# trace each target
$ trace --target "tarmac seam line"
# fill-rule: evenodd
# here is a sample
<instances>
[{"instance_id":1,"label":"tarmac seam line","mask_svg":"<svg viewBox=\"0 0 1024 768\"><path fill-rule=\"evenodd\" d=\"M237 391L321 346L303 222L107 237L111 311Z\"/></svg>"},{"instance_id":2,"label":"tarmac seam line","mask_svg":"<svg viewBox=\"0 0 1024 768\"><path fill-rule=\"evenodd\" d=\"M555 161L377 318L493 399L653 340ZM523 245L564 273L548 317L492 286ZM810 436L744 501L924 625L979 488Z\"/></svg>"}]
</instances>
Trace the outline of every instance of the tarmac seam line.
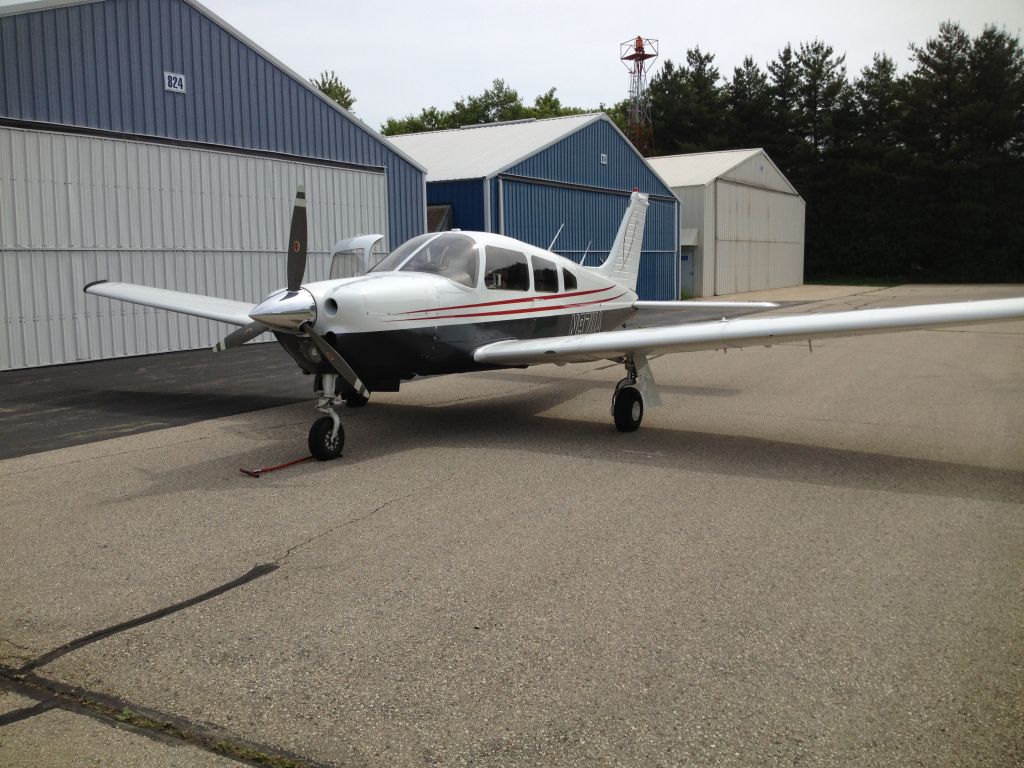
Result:
<instances>
[{"instance_id":1,"label":"tarmac seam line","mask_svg":"<svg viewBox=\"0 0 1024 768\"><path fill-rule=\"evenodd\" d=\"M327 764L281 749L245 739L214 724L200 725L180 716L140 706L123 699L32 674L25 676L0 665L0 687L39 702L36 706L17 711L40 714L47 709L59 709L75 714L89 717L108 726L140 735L162 743L190 746L243 764L267 768L331 768Z\"/></svg>"},{"instance_id":2,"label":"tarmac seam line","mask_svg":"<svg viewBox=\"0 0 1024 768\"><path fill-rule=\"evenodd\" d=\"M47 664L69 653L119 633L165 617L218 596L274 571L280 566L276 563L259 564L239 577L206 592L129 620L101 629L57 647L22 666L16 671L20 676Z\"/></svg>"}]
</instances>

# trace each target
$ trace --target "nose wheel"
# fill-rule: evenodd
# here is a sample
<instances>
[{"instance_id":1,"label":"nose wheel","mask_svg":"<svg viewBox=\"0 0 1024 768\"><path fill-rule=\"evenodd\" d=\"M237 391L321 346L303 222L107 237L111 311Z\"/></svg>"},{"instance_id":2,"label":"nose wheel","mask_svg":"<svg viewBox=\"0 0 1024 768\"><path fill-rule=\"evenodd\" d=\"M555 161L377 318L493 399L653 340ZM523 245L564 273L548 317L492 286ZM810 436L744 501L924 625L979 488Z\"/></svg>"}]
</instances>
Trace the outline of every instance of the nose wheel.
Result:
<instances>
[{"instance_id":1,"label":"nose wheel","mask_svg":"<svg viewBox=\"0 0 1024 768\"><path fill-rule=\"evenodd\" d=\"M341 455L345 440L345 433L336 409L341 405L342 397L337 391L337 374L324 374L316 376L315 385L320 396L315 408L326 415L315 421L310 429L308 437L308 447L313 457L321 461L333 460Z\"/></svg>"},{"instance_id":2,"label":"nose wheel","mask_svg":"<svg viewBox=\"0 0 1024 768\"><path fill-rule=\"evenodd\" d=\"M321 461L331 460L340 456L344 446L345 434L339 419L335 425L335 419L328 416L316 420L309 431L308 440L308 447L313 457Z\"/></svg>"}]
</instances>

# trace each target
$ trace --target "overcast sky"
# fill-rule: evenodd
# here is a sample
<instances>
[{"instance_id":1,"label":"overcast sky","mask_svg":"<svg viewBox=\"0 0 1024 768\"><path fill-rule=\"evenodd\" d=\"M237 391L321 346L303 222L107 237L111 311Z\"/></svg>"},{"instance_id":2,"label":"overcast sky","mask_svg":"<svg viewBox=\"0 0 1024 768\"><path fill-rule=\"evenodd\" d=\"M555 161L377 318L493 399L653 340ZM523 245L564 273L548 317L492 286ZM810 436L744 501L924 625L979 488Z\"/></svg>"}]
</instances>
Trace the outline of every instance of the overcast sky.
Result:
<instances>
[{"instance_id":1,"label":"overcast sky","mask_svg":"<svg viewBox=\"0 0 1024 768\"><path fill-rule=\"evenodd\" d=\"M1021 38L1024 27L1024 0L859 0L840 2L825 0L650 0L646 2L541 0L375 0L200 0L216 14L303 76L314 77L324 70L334 70L356 97L355 113L375 129L389 117L402 117L429 106L447 108L460 96L480 94L496 78L503 78L527 102L554 86L564 104L589 108L626 98L629 75L619 59L619 43L639 35L660 40L661 59L683 60L687 49L696 46L715 55L719 70L728 77L747 54L764 67L788 41L794 44L820 38L845 56L850 78L870 63L873 54L882 50L894 58L902 71L908 71L908 43L921 43L936 34L940 21L955 19L973 36L990 22Z\"/></svg>"}]
</instances>

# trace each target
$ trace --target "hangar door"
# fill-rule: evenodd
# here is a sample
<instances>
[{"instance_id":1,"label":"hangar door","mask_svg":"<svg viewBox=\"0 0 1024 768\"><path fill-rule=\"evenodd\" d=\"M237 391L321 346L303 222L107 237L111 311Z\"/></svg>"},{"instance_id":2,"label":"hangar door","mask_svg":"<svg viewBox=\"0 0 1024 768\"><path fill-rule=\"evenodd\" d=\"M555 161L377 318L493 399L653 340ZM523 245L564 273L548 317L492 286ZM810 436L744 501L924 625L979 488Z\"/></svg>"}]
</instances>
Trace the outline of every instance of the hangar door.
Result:
<instances>
[{"instance_id":1,"label":"hangar door","mask_svg":"<svg viewBox=\"0 0 1024 768\"><path fill-rule=\"evenodd\" d=\"M341 167L153 143L0 127L0 311L4 324L0 338L0 370L210 346L232 330L232 326L82 294L82 287L91 280L106 279L255 302L285 283L285 258L291 209L297 184L304 183L308 200L309 246L306 280L326 279L331 246L345 236L388 232L386 179L383 169Z\"/></svg>"},{"instance_id":2,"label":"hangar door","mask_svg":"<svg viewBox=\"0 0 1024 768\"><path fill-rule=\"evenodd\" d=\"M716 239L715 262L715 293L720 295L802 284L803 280L805 203L797 194L718 179L715 188L715 217Z\"/></svg>"}]
</instances>

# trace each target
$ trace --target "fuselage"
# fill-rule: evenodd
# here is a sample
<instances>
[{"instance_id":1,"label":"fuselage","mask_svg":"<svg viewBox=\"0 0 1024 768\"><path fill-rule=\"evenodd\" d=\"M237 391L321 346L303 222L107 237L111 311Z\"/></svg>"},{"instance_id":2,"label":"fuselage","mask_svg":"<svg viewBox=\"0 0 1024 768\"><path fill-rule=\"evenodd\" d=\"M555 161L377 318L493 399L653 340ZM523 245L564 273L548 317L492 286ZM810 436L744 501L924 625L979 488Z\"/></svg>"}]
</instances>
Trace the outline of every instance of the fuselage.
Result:
<instances>
[{"instance_id":1,"label":"fuselage","mask_svg":"<svg viewBox=\"0 0 1024 768\"><path fill-rule=\"evenodd\" d=\"M303 299L314 305L313 331L326 337L372 389L394 390L401 380L417 376L487 369L473 360L474 349L495 341L592 333L618 328L633 312L637 296L633 291L563 257L513 239L489 233L451 231L420 236L399 247L369 274L352 278L306 283L302 288L309 298L274 294L261 307L275 301ZM304 369L314 372L327 371L300 337L278 332L277 337Z\"/></svg>"}]
</instances>

